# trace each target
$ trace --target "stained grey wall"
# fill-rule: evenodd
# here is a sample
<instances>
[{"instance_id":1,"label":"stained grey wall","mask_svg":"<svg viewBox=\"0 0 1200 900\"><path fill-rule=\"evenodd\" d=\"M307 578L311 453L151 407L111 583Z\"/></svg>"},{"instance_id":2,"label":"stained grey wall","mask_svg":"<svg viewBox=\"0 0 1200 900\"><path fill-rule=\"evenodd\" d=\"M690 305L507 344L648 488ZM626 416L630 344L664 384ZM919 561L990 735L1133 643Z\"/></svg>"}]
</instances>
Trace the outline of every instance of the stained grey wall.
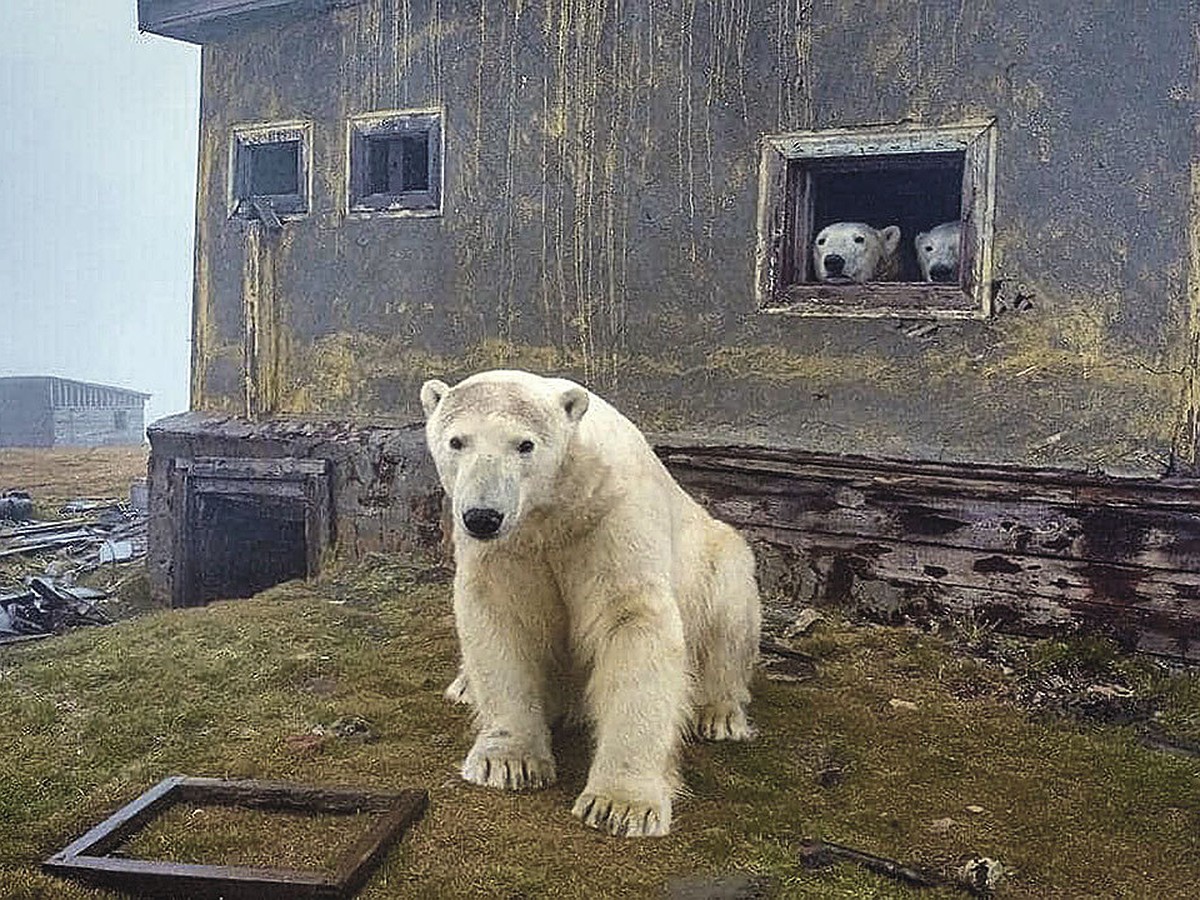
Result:
<instances>
[{"instance_id":1,"label":"stained grey wall","mask_svg":"<svg viewBox=\"0 0 1200 900\"><path fill-rule=\"evenodd\" d=\"M1188 284L1196 284L1193 168L1197 86L1196 17L1158 3L1123 6L970 0L847 0L807 4L745 0L489 4L418 0L370 0L330 15L242 34L204 48L192 393L197 409L239 411L245 403L247 259L259 292L251 378L268 409L301 416L415 420L419 382L500 364L575 375L612 398L647 429L685 431L710 439L882 456L1153 473L1194 455L1196 321ZM1032 304L1032 310L925 330L903 322L792 318L757 313L752 295L759 142L764 133L906 120L933 125L993 116L999 129L995 255L1000 307ZM445 215L434 219L351 218L344 211L347 117L372 110L441 107L446 117ZM227 211L230 128L236 124L297 119L313 122L313 210L257 244Z\"/></svg>"}]
</instances>

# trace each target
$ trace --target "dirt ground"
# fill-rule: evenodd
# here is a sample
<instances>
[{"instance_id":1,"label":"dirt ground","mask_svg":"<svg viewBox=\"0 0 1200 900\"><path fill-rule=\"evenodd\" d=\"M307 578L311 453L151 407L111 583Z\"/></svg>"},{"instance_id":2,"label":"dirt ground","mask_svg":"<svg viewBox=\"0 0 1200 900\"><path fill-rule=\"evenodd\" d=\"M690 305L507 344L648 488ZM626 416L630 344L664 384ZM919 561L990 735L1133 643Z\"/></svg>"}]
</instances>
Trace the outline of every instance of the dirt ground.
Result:
<instances>
[{"instance_id":1,"label":"dirt ground","mask_svg":"<svg viewBox=\"0 0 1200 900\"><path fill-rule=\"evenodd\" d=\"M131 447L73 448L0 448L0 494L13 490L23 490L30 494L40 512L75 498L102 499L128 499L130 483L146 477L149 446Z\"/></svg>"}]
</instances>

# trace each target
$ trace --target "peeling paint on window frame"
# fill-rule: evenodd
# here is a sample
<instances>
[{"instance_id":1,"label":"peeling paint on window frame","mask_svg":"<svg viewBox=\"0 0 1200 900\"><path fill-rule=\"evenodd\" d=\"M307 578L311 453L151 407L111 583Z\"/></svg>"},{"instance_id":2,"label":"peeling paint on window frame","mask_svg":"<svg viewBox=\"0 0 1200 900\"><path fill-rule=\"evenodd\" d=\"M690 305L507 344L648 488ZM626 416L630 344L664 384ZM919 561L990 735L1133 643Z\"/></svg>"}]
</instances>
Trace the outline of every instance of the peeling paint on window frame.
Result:
<instances>
[{"instance_id":1,"label":"peeling paint on window frame","mask_svg":"<svg viewBox=\"0 0 1200 900\"><path fill-rule=\"evenodd\" d=\"M773 315L874 318L891 317L949 319L986 318L991 315L992 253L995 190L996 120L987 118L948 126L847 128L765 135L761 147L757 237L754 291L757 311ZM929 155L937 153L963 153L962 201L963 242L961 282L957 285L895 282L837 285L801 282L795 278L797 254L804 253L811 238L811 204L798 180L807 177L805 162L910 154Z\"/></svg>"}]
</instances>

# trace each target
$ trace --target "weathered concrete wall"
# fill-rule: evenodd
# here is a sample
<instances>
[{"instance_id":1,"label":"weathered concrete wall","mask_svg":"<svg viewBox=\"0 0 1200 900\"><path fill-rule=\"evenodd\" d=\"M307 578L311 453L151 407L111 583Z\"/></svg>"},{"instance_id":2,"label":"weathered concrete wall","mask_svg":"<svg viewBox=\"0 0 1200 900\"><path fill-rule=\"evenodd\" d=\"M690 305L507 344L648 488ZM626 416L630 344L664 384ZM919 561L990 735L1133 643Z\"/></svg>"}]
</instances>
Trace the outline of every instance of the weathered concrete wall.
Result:
<instances>
[{"instance_id":1,"label":"weathered concrete wall","mask_svg":"<svg viewBox=\"0 0 1200 900\"><path fill-rule=\"evenodd\" d=\"M420 380L502 364L575 375L610 397L647 429L690 432L711 439L887 457L972 461L1152 474L1195 459L1196 349L1200 325L1200 165L1194 150L1198 86L1195 17L1176 8L970 0L833 0L823 3L752 0L518 3L371 0L331 14L205 46L200 159L193 406L203 410L239 412L245 401L243 270L252 251L270 287L256 374L268 409L301 416L417 419ZM1001 308L1032 298L1033 310L942 326L920 337L898 322L765 316L755 310L752 292L759 139L764 133L907 120L932 125L996 116L999 134L995 260ZM344 214L346 118L375 109L443 107L446 154L444 216L430 219L349 218ZM313 211L248 252L246 222L226 218L230 128L233 124L294 119L314 122Z\"/></svg>"},{"instance_id":2,"label":"weathered concrete wall","mask_svg":"<svg viewBox=\"0 0 1200 900\"><path fill-rule=\"evenodd\" d=\"M317 549L321 556L359 558L372 551L397 552L432 563L441 561L441 493L421 428L349 428L344 423L290 422L257 423L237 418L186 413L155 421L148 430L152 447L148 477L150 490L148 575L155 598L169 602L178 559L177 540L185 526L185 498L174 488L172 476L177 459L193 460L198 457L328 460L334 524L331 546Z\"/></svg>"}]
</instances>

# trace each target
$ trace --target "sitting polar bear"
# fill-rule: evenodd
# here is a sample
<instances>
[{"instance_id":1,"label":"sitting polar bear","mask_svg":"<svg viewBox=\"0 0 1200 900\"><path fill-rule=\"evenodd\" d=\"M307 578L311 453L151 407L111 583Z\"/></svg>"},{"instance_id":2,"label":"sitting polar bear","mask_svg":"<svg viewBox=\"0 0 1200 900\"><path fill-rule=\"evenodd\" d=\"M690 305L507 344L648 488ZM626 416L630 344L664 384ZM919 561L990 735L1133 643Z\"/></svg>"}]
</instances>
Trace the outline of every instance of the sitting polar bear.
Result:
<instances>
[{"instance_id":1,"label":"sitting polar bear","mask_svg":"<svg viewBox=\"0 0 1200 900\"><path fill-rule=\"evenodd\" d=\"M939 224L928 232L919 233L916 237L914 243L922 277L925 282L957 282L959 278L959 264L961 233L961 221L953 221Z\"/></svg>"},{"instance_id":2,"label":"sitting polar bear","mask_svg":"<svg viewBox=\"0 0 1200 900\"><path fill-rule=\"evenodd\" d=\"M572 382L512 370L475 374L452 388L435 379L421 387L428 445L452 507L455 562L454 607L463 669L448 693L474 705L478 735L462 766L462 778L477 784L518 790L548 785L556 779L549 725L564 713L580 711L592 725L595 751L586 784L572 811L588 825L622 835L665 835L670 828L678 749L685 729L714 740L749 738L748 687L759 647L760 611L752 550L733 528L712 518L677 485L636 427L608 403Z\"/></svg>"},{"instance_id":3,"label":"sitting polar bear","mask_svg":"<svg viewBox=\"0 0 1200 900\"><path fill-rule=\"evenodd\" d=\"M900 272L896 252L900 244L901 232L899 226L891 225L879 230L861 222L837 222L827 226L819 232L812 248L816 278L823 282L861 282L895 280Z\"/></svg>"}]
</instances>

